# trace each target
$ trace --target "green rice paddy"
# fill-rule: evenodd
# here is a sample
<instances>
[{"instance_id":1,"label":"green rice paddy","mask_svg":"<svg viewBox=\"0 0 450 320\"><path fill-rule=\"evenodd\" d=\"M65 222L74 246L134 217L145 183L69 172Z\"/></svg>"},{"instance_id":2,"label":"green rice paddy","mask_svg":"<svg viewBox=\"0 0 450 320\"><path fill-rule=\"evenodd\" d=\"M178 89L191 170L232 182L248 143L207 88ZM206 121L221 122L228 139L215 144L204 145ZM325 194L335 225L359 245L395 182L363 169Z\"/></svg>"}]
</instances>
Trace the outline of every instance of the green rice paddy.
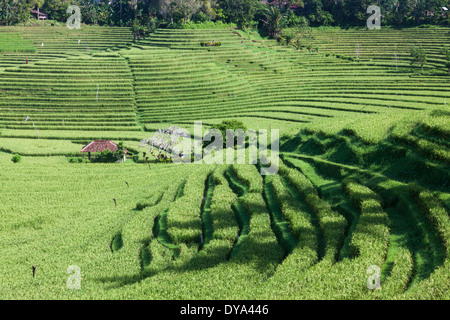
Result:
<instances>
[{"instance_id":1,"label":"green rice paddy","mask_svg":"<svg viewBox=\"0 0 450 320\"><path fill-rule=\"evenodd\" d=\"M159 29L145 40L134 42L130 29L83 26L81 30L70 30L65 27L0 27L0 299L450 299L450 139L450 81L440 48L450 44L449 28L420 28L368 30L354 29L314 29L313 34L318 51L297 50L232 28L187 30ZM204 130L229 118L240 120L250 129L278 129L280 133L280 163L276 176L261 176L261 164L185 165L146 163L138 141L152 136L155 130L175 125L193 131L194 121L202 121ZM130 153L139 157L119 164L69 163L67 157L78 156L82 147L96 138L122 142ZM409 47L421 43L429 56L423 74L419 67L410 67ZM82 281L80 290L67 289L67 269L70 265L80 266ZM368 267L380 268L381 289L368 289ZM221 41L221 47L201 47L204 41ZM10 161L13 154L23 155L20 164ZM35 278L30 267L38 265Z\"/></svg>"}]
</instances>

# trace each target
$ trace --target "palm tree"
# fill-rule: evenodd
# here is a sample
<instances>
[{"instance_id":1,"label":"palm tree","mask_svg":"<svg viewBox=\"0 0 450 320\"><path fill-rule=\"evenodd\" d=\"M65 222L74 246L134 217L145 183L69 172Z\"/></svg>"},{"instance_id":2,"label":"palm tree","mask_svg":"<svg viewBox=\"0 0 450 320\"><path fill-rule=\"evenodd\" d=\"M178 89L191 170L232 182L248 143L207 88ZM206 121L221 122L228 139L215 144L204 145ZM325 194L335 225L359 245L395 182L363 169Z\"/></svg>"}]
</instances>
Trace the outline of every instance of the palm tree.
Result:
<instances>
[{"instance_id":1,"label":"palm tree","mask_svg":"<svg viewBox=\"0 0 450 320\"><path fill-rule=\"evenodd\" d=\"M276 6L271 6L266 15L266 19L263 23L268 27L270 36L271 36L275 39L278 39L278 35L282 28L283 28L284 24L285 17Z\"/></svg>"}]
</instances>

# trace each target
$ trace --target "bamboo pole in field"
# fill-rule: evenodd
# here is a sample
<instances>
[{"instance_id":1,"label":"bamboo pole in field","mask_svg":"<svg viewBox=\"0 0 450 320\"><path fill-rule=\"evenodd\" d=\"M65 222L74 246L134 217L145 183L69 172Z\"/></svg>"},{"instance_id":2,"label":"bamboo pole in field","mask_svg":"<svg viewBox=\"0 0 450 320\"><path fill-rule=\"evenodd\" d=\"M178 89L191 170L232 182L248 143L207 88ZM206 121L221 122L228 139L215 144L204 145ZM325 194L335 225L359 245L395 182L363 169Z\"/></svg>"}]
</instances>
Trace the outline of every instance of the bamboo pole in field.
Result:
<instances>
[{"instance_id":1,"label":"bamboo pole in field","mask_svg":"<svg viewBox=\"0 0 450 320\"><path fill-rule=\"evenodd\" d=\"M386 140L388 135L387 129L388 131L388 112L390 108L390 106L388 106L388 108L386 118L386 131L385 129L386 136Z\"/></svg>"},{"instance_id":2,"label":"bamboo pole in field","mask_svg":"<svg viewBox=\"0 0 450 320\"><path fill-rule=\"evenodd\" d=\"M35 128L37 137L39 138L38 133L37 127L36 127L33 119L28 116L27 116L25 120L26 123L29 119L33 122L32 123L34 128Z\"/></svg>"}]
</instances>

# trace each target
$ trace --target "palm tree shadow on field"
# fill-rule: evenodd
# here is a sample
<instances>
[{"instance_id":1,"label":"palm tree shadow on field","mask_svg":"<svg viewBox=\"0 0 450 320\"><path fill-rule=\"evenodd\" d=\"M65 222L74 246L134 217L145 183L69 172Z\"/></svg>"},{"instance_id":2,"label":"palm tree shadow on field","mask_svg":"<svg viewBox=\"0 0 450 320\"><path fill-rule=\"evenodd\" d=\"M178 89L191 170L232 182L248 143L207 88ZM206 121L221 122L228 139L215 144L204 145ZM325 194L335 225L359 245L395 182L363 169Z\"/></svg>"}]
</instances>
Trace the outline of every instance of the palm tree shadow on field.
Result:
<instances>
[{"instance_id":1,"label":"palm tree shadow on field","mask_svg":"<svg viewBox=\"0 0 450 320\"><path fill-rule=\"evenodd\" d=\"M277 241L268 243L256 240L261 236L258 236L258 231L250 232L249 236L243 241L234 257L230 258L230 254L236 245L236 241L232 246L231 251L229 245L215 245L213 249L207 245L190 259L182 264L178 264L172 259L169 264L162 268L155 267L151 261L149 266L142 268L139 273L131 274L118 277L114 276L108 277L98 277L96 280L103 283L109 283L108 289L114 289L135 284L150 278L166 272L172 272L181 276L190 272L211 269L224 264L247 265L266 278L270 276L275 272L276 266L283 262L284 256L281 248ZM250 203L255 212L265 212L262 210L267 210L265 206L255 203ZM256 216L261 213L255 213Z\"/></svg>"}]
</instances>

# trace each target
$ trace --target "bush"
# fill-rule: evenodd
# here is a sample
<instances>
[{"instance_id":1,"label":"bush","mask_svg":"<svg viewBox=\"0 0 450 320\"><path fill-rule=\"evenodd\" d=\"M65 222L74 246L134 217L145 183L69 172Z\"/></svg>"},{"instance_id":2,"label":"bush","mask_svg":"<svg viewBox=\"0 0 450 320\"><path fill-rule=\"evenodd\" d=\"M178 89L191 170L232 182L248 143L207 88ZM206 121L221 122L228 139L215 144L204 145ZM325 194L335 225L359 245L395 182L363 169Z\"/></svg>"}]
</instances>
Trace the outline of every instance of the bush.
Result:
<instances>
[{"instance_id":1,"label":"bush","mask_svg":"<svg viewBox=\"0 0 450 320\"><path fill-rule=\"evenodd\" d=\"M117 144L118 150L117 150L113 152L111 150L107 149L102 152L98 152L94 159L93 158L92 162L103 163L111 163L118 162L122 160L125 154L124 149L123 142L121 142Z\"/></svg>"},{"instance_id":2,"label":"bush","mask_svg":"<svg viewBox=\"0 0 450 320\"><path fill-rule=\"evenodd\" d=\"M11 157L11 161L14 163L18 163L21 162L22 157L20 157L22 156L18 154L14 154L12 158Z\"/></svg>"},{"instance_id":3,"label":"bush","mask_svg":"<svg viewBox=\"0 0 450 320\"><path fill-rule=\"evenodd\" d=\"M69 157L68 160L69 163L87 163L90 161L86 158L82 157Z\"/></svg>"},{"instance_id":4,"label":"bush","mask_svg":"<svg viewBox=\"0 0 450 320\"><path fill-rule=\"evenodd\" d=\"M202 42L200 43L202 47L217 46L221 46L221 42L217 42L210 41L206 42Z\"/></svg>"}]
</instances>

